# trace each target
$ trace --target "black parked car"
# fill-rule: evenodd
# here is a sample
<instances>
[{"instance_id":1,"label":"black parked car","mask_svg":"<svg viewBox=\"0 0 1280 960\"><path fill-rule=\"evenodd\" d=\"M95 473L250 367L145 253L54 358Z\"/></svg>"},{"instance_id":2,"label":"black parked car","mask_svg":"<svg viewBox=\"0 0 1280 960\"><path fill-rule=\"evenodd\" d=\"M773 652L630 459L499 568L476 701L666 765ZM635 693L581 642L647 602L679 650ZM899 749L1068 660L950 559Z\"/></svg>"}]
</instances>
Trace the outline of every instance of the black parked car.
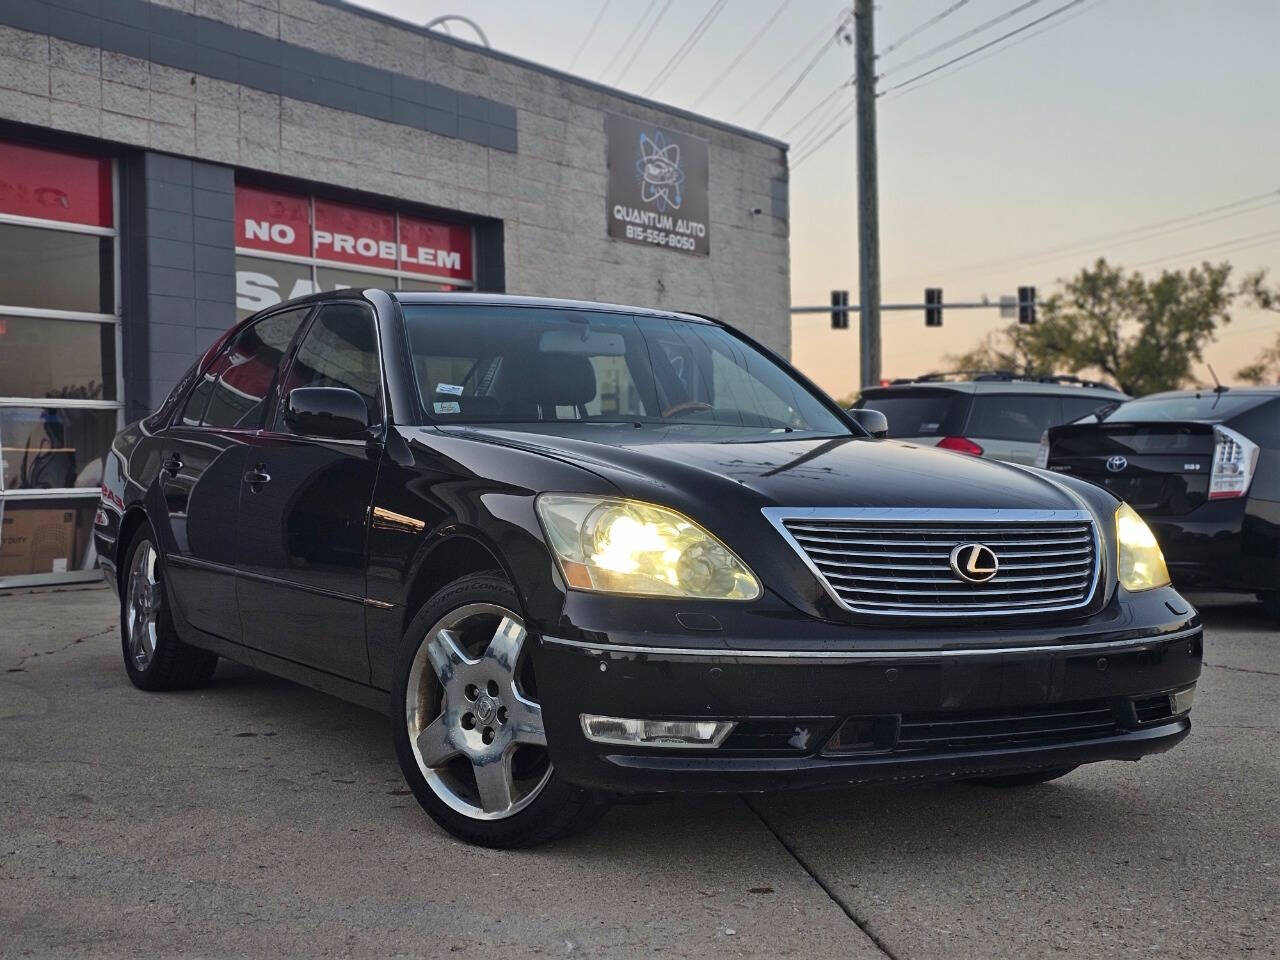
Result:
<instances>
[{"instance_id":1,"label":"black parked car","mask_svg":"<svg viewBox=\"0 0 1280 960\"><path fill-rule=\"evenodd\" d=\"M96 538L108 579L120 589L125 667L136 686L153 690L206 683L223 655L391 713L394 744L407 781L426 810L455 836L496 847L530 844L588 822L614 795L680 790L756 790L883 780L962 778L1007 785L1047 781L1086 761L1138 758L1181 741L1202 659L1199 617L1168 584L1159 552L1141 520L1104 490L1078 480L876 439L793 369L729 327L692 316L581 302L363 290L290 302L244 321L207 352L156 413L119 434L108 461Z\"/></svg>"},{"instance_id":2,"label":"black parked car","mask_svg":"<svg viewBox=\"0 0 1280 960\"><path fill-rule=\"evenodd\" d=\"M1257 593L1272 614L1280 618L1280 386L1161 393L1129 401L1093 420L1047 430L1039 460L1052 471L1094 481L1129 503L1148 521L1162 549L1175 583L1180 587Z\"/></svg>"}]
</instances>

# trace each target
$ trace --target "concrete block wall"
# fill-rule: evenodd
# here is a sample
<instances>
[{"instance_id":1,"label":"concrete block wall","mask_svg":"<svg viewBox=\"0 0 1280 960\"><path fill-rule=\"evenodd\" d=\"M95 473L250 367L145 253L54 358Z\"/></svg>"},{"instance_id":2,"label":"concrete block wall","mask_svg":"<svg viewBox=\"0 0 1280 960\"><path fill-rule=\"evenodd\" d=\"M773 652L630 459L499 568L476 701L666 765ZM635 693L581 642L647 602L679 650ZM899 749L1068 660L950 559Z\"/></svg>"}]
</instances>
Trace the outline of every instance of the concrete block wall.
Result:
<instances>
[{"instance_id":1,"label":"concrete block wall","mask_svg":"<svg viewBox=\"0 0 1280 960\"><path fill-rule=\"evenodd\" d=\"M502 55L434 35L333 0L127 0L136 6L195 17L192 63L164 37L146 45L103 15L98 33L53 27L37 13L61 6L111 7L96 0L4 0L0 22L0 118L205 162L281 174L503 221L505 287L511 293L581 297L703 312L722 316L785 355L790 346L786 149L777 142ZM606 236L604 116L610 110L702 137L710 143L711 256L699 257L612 240ZM375 67L393 76L386 116L357 98L340 105L273 87L258 68L245 69L243 48L236 70L200 37L231 30L352 64L351 75L381 82L358 67ZM428 109L447 109L440 90L459 91L457 122L471 137L440 132L447 120L428 121ZM509 140L462 124L464 119L510 122L515 113ZM38 12L19 24L18 7ZM59 24L75 18L64 9ZM136 44L124 54L121 39Z\"/></svg>"}]
</instances>

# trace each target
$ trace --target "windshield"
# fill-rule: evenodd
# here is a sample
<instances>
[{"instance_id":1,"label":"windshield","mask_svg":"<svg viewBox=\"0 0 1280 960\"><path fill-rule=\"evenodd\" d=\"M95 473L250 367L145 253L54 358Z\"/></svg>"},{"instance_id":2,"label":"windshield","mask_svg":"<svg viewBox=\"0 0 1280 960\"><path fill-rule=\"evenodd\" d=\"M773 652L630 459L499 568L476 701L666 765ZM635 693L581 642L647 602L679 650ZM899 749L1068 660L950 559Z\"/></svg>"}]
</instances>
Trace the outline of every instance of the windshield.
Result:
<instances>
[{"instance_id":1,"label":"windshield","mask_svg":"<svg viewBox=\"0 0 1280 960\"><path fill-rule=\"evenodd\" d=\"M1221 393L1207 392L1202 394L1165 397L1152 397L1134 400L1121 404L1103 419L1107 422L1152 422L1192 420L1223 421L1235 415L1267 401L1269 397L1249 394L1233 394L1225 391Z\"/></svg>"},{"instance_id":2,"label":"windshield","mask_svg":"<svg viewBox=\"0 0 1280 960\"><path fill-rule=\"evenodd\" d=\"M718 437L780 432L848 436L851 429L789 374L784 367L716 325L631 314L547 308L437 304L403 304L414 369L424 406L435 423L622 423L710 427Z\"/></svg>"}]
</instances>

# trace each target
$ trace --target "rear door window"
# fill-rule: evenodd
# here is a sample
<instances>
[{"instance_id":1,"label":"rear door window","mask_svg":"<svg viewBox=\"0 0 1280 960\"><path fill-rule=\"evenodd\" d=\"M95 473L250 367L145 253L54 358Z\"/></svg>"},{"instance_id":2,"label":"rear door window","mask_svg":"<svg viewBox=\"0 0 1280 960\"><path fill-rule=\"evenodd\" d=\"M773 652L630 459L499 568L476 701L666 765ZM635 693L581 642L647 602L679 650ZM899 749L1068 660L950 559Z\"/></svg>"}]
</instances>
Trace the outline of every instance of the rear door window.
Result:
<instances>
[{"instance_id":1,"label":"rear door window","mask_svg":"<svg viewBox=\"0 0 1280 960\"><path fill-rule=\"evenodd\" d=\"M274 314L250 325L239 334L228 349L213 363L188 400L181 419L185 423L192 423L200 407L202 393L208 396L200 421L204 426L258 430L263 424L264 409L280 364L299 325L311 308L307 307Z\"/></svg>"},{"instance_id":2,"label":"rear door window","mask_svg":"<svg viewBox=\"0 0 1280 960\"><path fill-rule=\"evenodd\" d=\"M964 434L971 437L1020 442L1038 443L1045 430L1064 421L1061 399L1055 395L1001 394L983 394L975 396L971 415Z\"/></svg>"},{"instance_id":3,"label":"rear door window","mask_svg":"<svg viewBox=\"0 0 1280 960\"><path fill-rule=\"evenodd\" d=\"M969 396L954 390L923 388L896 388L887 390L864 393L854 407L876 410L884 414L888 421L888 437L901 438L959 435L969 403Z\"/></svg>"},{"instance_id":4,"label":"rear door window","mask_svg":"<svg viewBox=\"0 0 1280 960\"><path fill-rule=\"evenodd\" d=\"M1061 400L1063 407L1063 423L1072 423L1097 411L1109 407L1114 407L1120 398L1109 400L1103 397L1085 396L1063 396Z\"/></svg>"}]
</instances>

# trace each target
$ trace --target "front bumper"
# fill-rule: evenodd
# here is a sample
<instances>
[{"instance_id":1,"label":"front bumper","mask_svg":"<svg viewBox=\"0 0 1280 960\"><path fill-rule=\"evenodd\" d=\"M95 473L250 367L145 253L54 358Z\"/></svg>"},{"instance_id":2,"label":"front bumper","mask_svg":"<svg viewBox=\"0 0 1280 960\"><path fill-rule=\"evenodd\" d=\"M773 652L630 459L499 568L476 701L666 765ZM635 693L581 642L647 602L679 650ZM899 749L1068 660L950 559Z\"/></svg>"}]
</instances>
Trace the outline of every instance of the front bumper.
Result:
<instances>
[{"instance_id":1,"label":"front bumper","mask_svg":"<svg viewBox=\"0 0 1280 960\"><path fill-rule=\"evenodd\" d=\"M544 636L535 656L538 689L553 762L566 781L606 792L753 791L853 783L974 777L1116 759L1132 760L1173 747L1190 732L1190 719L1159 707L1172 692L1195 684L1202 661L1202 630L1194 616L1175 627L1041 643L999 647L946 644L949 649L875 650L815 650L708 649ZM580 714L656 719L730 719L738 725L720 747L678 749L608 745L588 741L581 728Z\"/></svg>"}]
</instances>

